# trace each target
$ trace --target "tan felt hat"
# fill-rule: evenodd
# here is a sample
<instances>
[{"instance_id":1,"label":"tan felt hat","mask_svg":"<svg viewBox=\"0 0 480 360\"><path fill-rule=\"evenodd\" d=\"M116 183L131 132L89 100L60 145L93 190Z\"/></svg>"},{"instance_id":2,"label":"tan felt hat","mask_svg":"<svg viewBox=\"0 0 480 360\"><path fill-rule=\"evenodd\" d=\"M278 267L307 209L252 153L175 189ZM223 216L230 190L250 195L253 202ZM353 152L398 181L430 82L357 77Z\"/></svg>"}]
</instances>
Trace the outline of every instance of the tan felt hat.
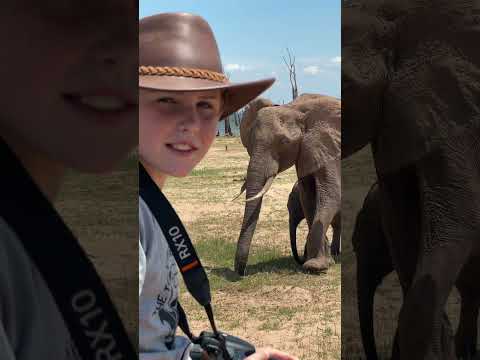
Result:
<instances>
[{"instance_id":1,"label":"tan felt hat","mask_svg":"<svg viewBox=\"0 0 480 360\"><path fill-rule=\"evenodd\" d=\"M270 87L274 82L275 78L269 78L241 83L231 83L224 73L217 44L209 24L201 17L186 13L163 13L141 19L139 23L139 87L145 89L171 91L198 91L220 89L224 89L226 94L223 118L243 107Z\"/></svg>"}]
</instances>

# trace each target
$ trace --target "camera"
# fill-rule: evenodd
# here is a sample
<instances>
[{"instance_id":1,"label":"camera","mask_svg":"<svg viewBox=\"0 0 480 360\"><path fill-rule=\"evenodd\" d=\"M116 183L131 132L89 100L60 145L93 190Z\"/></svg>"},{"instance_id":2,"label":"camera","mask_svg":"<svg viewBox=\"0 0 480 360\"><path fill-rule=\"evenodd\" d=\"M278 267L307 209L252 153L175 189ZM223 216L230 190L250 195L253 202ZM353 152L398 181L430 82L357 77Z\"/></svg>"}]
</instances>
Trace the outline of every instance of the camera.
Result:
<instances>
[{"instance_id":1,"label":"camera","mask_svg":"<svg viewBox=\"0 0 480 360\"><path fill-rule=\"evenodd\" d=\"M191 360L200 360L205 359L204 355L208 355L208 360L242 360L255 352L255 348L246 341L234 336L220 332L213 333L211 332L203 331L199 336L193 340L194 345L190 353Z\"/></svg>"}]
</instances>

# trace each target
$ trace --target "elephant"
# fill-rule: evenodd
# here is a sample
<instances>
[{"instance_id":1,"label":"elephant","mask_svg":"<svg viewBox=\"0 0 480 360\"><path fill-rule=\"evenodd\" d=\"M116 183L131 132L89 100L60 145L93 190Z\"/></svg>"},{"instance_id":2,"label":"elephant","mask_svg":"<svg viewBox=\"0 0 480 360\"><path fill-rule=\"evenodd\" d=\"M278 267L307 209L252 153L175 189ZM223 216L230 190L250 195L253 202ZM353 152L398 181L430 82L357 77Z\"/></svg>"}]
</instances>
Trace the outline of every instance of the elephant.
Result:
<instances>
[{"instance_id":1,"label":"elephant","mask_svg":"<svg viewBox=\"0 0 480 360\"><path fill-rule=\"evenodd\" d=\"M458 329L455 337L456 353L459 358L467 359L480 358L480 351L477 350L478 325L480 302L480 290L478 284L478 280L480 277L480 268L478 265L480 261L480 256L470 260L465 266L461 272L457 281L456 285L461 297L461 310Z\"/></svg>"},{"instance_id":2,"label":"elephant","mask_svg":"<svg viewBox=\"0 0 480 360\"><path fill-rule=\"evenodd\" d=\"M306 246L306 256L303 268L309 271L322 271L327 269L333 260L326 252L324 241L326 230L340 207L340 153L341 101L333 97L315 94L302 94L290 103L283 105L275 105L267 99L259 98L250 103L243 116L240 127L241 140L250 157L245 185L246 199L243 221L237 245L234 268L238 274L244 276L251 242L259 216L263 197L272 184L276 175L295 165L301 202L309 229Z\"/></svg>"},{"instance_id":3,"label":"elephant","mask_svg":"<svg viewBox=\"0 0 480 360\"><path fill-rule=\"evenodd\" d=\"M356 270L357 294L358 313L359 315L361 335L363 345L367 359L372 360L378 359L375 342L373 323L373 314L374 296L377 288L381 283L384 278L394 270L389 251L388 245L384 235L381 223L381 216L378 186L376 182L371 188L366 197L362 207L357 215L352 236L352 243L356 256L357 265Z\"/></svg>"},{"instance_id":4,"label":"elephant","mask_svg":"<svg viewBox=\"0 0 480 360\"><path fill-rule=\"evenodd\" d=\"M463 290L475 293L478 289L478 263L472 261L480 256L480 108L477 103L480 96L480 55L476 45L479 35L478 22L479 2L401 0L344 1L342 12L342 158L346 158L368 144L371 145L379 186L382 220L393 265L398 275L405 297L398 320L396 342L398 346L394 356L404 359L456 359L455 348L451 327L444 309L448 297L460 274L466 279Z\"/></svg>"},{"instance_id":5,"label":"elephant","mask_svg":"<svg viewBox=\"0 0 480 360\"><path fill-rule=\"evenodd\" d=\"M372 360L378 359L375 342L373 324L373 312L374 296L377 288L385 277L394 270L385 233L382 227L380 204L380 195L378 184L374 183L370 189L357 216L352 237L352 241L357 261L357 300L362 341L367 359ZM480 289L475 294L467 291L473 287L467 282L472 280L471 274L467 275L470 271L467 266L473 266L479 259L474 259L469 262L457 281L456 285L461 297L461 309L458 329L455 338L457 357L465 359L471 359L476 355L477 335L477 323L479 315L480 299Z\"/></svg>"},{"instance_id":6,"label":"elephant","mask_svg":"<svg viewBox=\"0 0 480 360\"><path fill-rule=\"evenodd\" d=\"M296 230L299 224L305 217L300 198L300 193L298 187L298 182L296 182L293 187L289 196L287 204L289 215L289 231L292 254L295 260L298 264L303 265L305 261L305 253L302 258L298 255L296 234ZM336 256L340 255L341 223L341 212L338 212L332 220L333 234L333 239L331 243L330 251L331 255ZM328 244L326 240L324 244Z\"/></svg>"}]
</instances>

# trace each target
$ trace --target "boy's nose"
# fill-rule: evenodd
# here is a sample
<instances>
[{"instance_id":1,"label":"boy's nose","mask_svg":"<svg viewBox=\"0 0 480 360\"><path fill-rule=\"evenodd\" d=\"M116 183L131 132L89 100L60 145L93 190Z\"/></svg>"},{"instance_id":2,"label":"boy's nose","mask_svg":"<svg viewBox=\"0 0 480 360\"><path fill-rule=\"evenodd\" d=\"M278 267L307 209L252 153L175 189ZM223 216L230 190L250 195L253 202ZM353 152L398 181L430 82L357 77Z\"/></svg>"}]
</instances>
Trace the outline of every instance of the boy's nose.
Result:
<instances>
[{"instance_id":1,"label":"boy's nose","mask_svg":"<svg viewBox=\"0 0 480 360\"><path fill-rule=\"evenodd\" d=\"M179 124L179 127L182 132L188 131L193 132L197 132L200 130L201 120L198 113L195 109L187 108L189 109L185 109L184 115L181 120Z\"/></svg>"}]
</instances>

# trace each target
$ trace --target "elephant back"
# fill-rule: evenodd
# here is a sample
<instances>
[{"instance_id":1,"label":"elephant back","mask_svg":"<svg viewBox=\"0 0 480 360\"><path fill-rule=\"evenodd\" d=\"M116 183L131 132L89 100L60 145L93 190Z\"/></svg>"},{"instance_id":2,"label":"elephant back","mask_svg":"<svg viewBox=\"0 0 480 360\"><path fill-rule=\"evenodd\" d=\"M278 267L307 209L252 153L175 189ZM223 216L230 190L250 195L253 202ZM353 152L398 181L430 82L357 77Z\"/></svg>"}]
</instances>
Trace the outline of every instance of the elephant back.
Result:
<instances>
[{"instance_id":1,"label":"elephant back","mask_svg":"<svg viewBox=\"0 0 480 360\"><path fill-rule=\"evenodd\" d=\"M285 105L285 107L294 109L305 114L314 108L320 106L329 106L332 101L338 101L338 99L329 96L318 94L302 94L291 102Z\"/></svg>"}]
</instances>

